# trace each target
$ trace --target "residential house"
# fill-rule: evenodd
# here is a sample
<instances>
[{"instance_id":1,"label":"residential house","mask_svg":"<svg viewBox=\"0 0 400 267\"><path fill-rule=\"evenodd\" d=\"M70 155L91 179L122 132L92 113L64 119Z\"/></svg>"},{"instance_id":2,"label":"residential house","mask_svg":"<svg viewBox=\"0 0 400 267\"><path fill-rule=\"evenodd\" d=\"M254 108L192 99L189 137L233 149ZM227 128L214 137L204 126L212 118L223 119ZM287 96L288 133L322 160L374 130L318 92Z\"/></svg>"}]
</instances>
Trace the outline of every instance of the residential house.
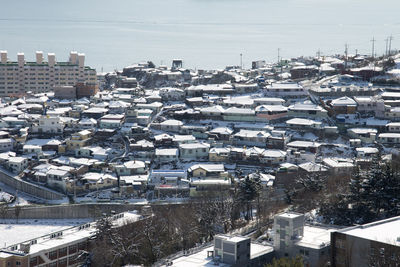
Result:
<instances>
[{"instance_id":1,"label":"residential house","mask_svg":"<svg viewBox=\"0 0 400 267\"><path fill-rule=\"evenodd\" d=\"M323 164L326 165L333 174L346 174L350 175L353 171L355 166L353 163L353 159L347 158L343 158L334 157L330 158L324 158L323 160Z\"/></svg>"},{"instance_id":2,"label":"residential house","mask_svg":"<svg viewBox=\"0 0 400 267\"><path fill-rule=\"evenodd\" d=\"M214 162L225 162L229 161L230 153L230 148L226 148L224 147L220 148L214 147L209 150L209 161Z\"/></svg>"},{"instance_id":3,"label":"residential house","mask_svg":"<svg viewBox=\"0 0 400 267\"><path fill-rule=\"evenodd\" d=\"M50 187L51 187L64 193L67 193L67 186L66 179L71 176L68 170L58 169L51 169L46 173L47 183Z\"/></svg>"},{"instance_id":4,"label":"residential house","mask_svg":"<svg viewBox=\"0 0 400 267\"><path fill-rule=\"evenodd\" d=\"M92 132L88 130L83 130L71 135L71 138L67 139L66 138L66 142L67 150L72 150L80 148L88 145L91 141Z\"/></svg>"},{"instance_id":5,"label":"residential house","mask_svg":"<svg viewBox=\"0 0 400 267\"><path fill-rule=\"evenodd\" d=\"M196 160L207 159L209 155L210 144L204 143L189 143L185 144L180 144L179 146L180 158L184 160Z\"/></svg>"},{"instance_id":6,"label":"residential house","mask_svg":"<svg viewBox=\"0 0 400 267\"><path fill-rule=\"evenodd\" d=\"M257 119L257 121L268 121L280 119L287 116L287 114L288 108L284 106L280 105L260 105L262 106L258 106L255 108L255 112Z\"/></svg>"},{"instance_id":7,"label":"residential house","mask_svg":"<svg viewBox=\"0 0 400 267\"><path fill-rule=\"evenodd\" d=\"M227 109L226 109L223 114L223 119L226 121L238 121L249 122L253 122L256 120L255 111L251 109L245 108L240 108L232 107Z\"/></svg>"},{"instance_id":8,"label":"residential house","mask_svg":"<svg viewBox=\"0 0 400 267\"><path fill-rule=\"evenodd\" d=\"M328 116L328 114L327 110L326 110L320 106L315 104L310 101L305 101L300 103L296 103L288 107L288 116L290 116L300 118L323 118Z\"/></svg>"},{"instance_id":9,"label":"residential house","mask_svg":"<svg viewBox=\"0 0 400 267\"><path fill-rule=\"evenodd\" d=\"M12 150L14 146L14 140L11 138L1 138L0 141L0 152L3 152Z\"/></svg>"},{"instance_id":10,"label":"residential house","mask_svg":"<svg viewBox=\"0 0 400 267\"><path fill-rule=\"evenodd\" d=\"M378 135L378 140L380 143L387 144L400 144L400 133L382 133Z\"/></svg>"},{"instance_id":11,"label":"residential house","mask_svg":"<svg viewBox=\"0 0 400 267\"><path fill-rule=\"evenodd\" d=\"M233 130L227 127L218 127L209 131L209 137L213 137L217 140L225 141L229 141L231 136L233 132Z\"/></svg>"},{"instance_id":12,"label":"residential house","mask_svg":"<svg viewBox=\"0 0 400 267\"><path fill-rule=\"evenodd\" d=\"M268 149L266 151L265 149L261 155L260 162L269 166L281 164L281 163L286 162L287 155L285 151Z\"/></svg>"},{"instance_id":13,"label":"residential house","mask_svg":"<svg viewBox=\"0 0 400 267\"><path fill-rule=\"evenodd\" d=\"M240 131L233 135L232 140L234 144L239 145L255 146L266 147L268 138L270 137L270 134L264 131L243 130L240 130Z\"/></svg>"},{"instance_id":14,"label":"residential house","mask_svg":"<svg viewBox=\"0 0 400 267\"><path fill-rule=\"evenodd\" d=\"M329 103L327 104L331 106L334 113L337 114L352 114L356 113L357 109L357 102L351 98L346 96L344 96L333 100Z\"/></svg>"},{"instance_id":15,"label":"residential house","mask_svg":"<svg viewBox=\"0 0 400 267\"><path fill-rule=\"evenodd\" d=\"M188 168L188 173L189 171L191 177L211 178L226 177L228 175L226 171L225 172L225 168L224 164L196 164Z\"/></svg>"},{"instance_id":16,"label":"residential house","mask_svg":"<svg viewBox=\"0 0 400 267\"><path fill-rule=\"evenodd\" d=\"M25 170L28 166L28 159L24 157L9 157L7 161L7 166L11 171L12 172L18 174Z\"/></svg>"},{"instance_id":17,"label":"residential house","mask_svg":"<svg viewBox=\"0 0 400 267\"><path fill-rule=\"evenodd\" d=\"M376 136L378 132L376 129L370 128L351 128L347 130L348 135L353 139L360 139L362 142L367 143L372 143L376 140Z\"/></svg>"},{"instance_id":18,"label":"residential house","mask_svg":"<svg viewBox=\"0 0 400 267\"><path fill-rule=\"evenodd\" d=\"M164 162L162 163L170 162L174 162L178 161L179 150L174 148L170 148L172 149L156 149L155 152L155 160L158 162Z\"/></svg>"},{"instance_id":19,"label":"residential house","mask_svg":"<svg viewBox=\"0 0 400 267\"><path fill-rule=\"evenodd\" d=\"M180 132L181 127L183 126L183 122L182 122L178 120L167 120L159 124L160 128L160 130L170 132Z\"/></svg>"},{"instance_id":20,"label":"residential house","mask_svg":"<svg viewBox=\"0 0 400 267\"><path fill-rule=\"evenodd\" d=\"M65 126L64 123L60 117L41 116L38 120L38 124L33 124L32 127L32 132L37 133L59 134L62 134Z\"/></svg>"},{"instance_id":21,"label":"residential house","mask_svg":"<svg viewBox=\"0 0 400 267\"><path fill-rule=\"evenodd\" d=\"M296 83L272 83L272 84L265 87L264 91L264 95L270 97L281 97L285 99L290 98L304 98L308 96L307 92L300 84Z\"/></svg>"},{"instance_id":22,"label":"residential house","mask_svg":"<svg viewBox=\"0 0 400 267\"><path fill-rule=\"evenodd\" d=\"M304 131L317 130L322 129L322 123L318 121L310 120L312 119L296 118L292 118L294 119L287 120L286 123L288 126L289 127L298 130Z\"/></svg>"},{"instance_id":23,"label":"residential house","mask_svg":"<svg viewBox=\"0 0 400 267\"><path fill-rule=\"evenodd\" d=\"M122 163L124 164L115 165L114 168L116 172L119 176L126 176L140 174L144 174L147 172L145 163L142 161L135 160L133 161L129 161Z\"/></svg>"}]
</instances>

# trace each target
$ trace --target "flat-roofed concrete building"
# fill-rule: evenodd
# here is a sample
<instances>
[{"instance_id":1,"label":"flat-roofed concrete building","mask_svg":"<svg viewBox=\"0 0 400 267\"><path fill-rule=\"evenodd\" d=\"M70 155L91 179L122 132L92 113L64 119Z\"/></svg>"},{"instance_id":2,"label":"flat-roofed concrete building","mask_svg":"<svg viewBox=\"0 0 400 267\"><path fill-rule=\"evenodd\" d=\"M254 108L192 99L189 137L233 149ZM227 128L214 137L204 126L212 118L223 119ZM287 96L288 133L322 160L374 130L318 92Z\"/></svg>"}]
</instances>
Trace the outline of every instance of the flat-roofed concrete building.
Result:
<instances>
[{"instance_id":1,"label":"flat-roofed concrete building","mask_svg":"<svg viewBox=\"0 0 400 267\"><path fill-rule=\"evenodd\" d=\"M306 225L305 222L305 218L304 214L292 212L286 212L276 215L274 218L274 249L278 257L294 257L298 255L301 255L306 266L327 266L325 265L329 260L330 254L330 233L338 229L333 227Z\"/></svg>"},{"instance_id":2,"label":"flat-roofed concrete building","mask_svg":"<svg viewBox=\"0 0 400 267\"><path fill-rule=\"evenodd\" d=\"M63 267L76 266L80 266L86 258L84 255L88 250L89 239L95 235L96 231L96 222L89 222L75 227L43 226L43 229L38 230L39 225L32 224L28 225L7 225L2 230L8 243L0 245L0 267L12 267L17 266L26 267L39 266L37 267L48 266ZM126 224L140 220L140 215L135 212L126 212L113 215L110 218L114 227L120 227ZM49 227L52 231L46 231Z\"/></svg>"},{"instance_id":3,"label":"flat-roofed concrete building","mask_svg":"<svg viewBox=\"0 0 400 267\"><path fill-rule=\"evenodd\" d=\"M347 267L358 266L398 266L400 259L400 216L382 220L368 224L345 228L331 233L331 256L331 266L335 267L349 266Z\"/></svg>"},{"instance_id":4,"label":"flat-roofed concrete building","mask_svg":"<svg viewBox=\"0 0 400 267\"><path fill-rule=\"evenodd\" d=\"M51 91L58 86L72 86L79 82L91 85L95 85L97 80L96 70L85 65L85 54L75 52L71 52L68 62L57 62L54 53L48 53L48 60L44 61L43 51L36 51L36 60L30 62L26 61L24 53L18 53L17 57L17 61L10 61L7 56L7 51L0 51L0 96L20 96L29 91L36 93Z\"/></svg>"}]
</instances>

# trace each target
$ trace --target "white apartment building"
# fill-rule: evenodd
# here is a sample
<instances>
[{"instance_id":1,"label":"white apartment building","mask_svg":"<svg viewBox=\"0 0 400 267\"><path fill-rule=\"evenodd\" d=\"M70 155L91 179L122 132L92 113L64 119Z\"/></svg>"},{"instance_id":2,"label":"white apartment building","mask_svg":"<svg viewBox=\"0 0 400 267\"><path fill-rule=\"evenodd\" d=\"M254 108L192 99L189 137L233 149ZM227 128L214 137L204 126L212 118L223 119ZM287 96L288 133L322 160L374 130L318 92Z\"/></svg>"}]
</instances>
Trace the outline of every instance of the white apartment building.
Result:
<instances>
[{"instance_id":1,"label":"white apartment building","mask_svg":"<svg viewBox=\"0 0 400 267\"><path fill-rule=\"evenodd\" d=\"M43 133L58 134L62 134L64 130L65 125L63 121L60 117L46 115L42 115L38 120L38 122L33 124L31 128L32 132L35 133Z\"/></svg>"},{"instance_id":2,"label":"white apartment building","mask_svg":"<svg viewBox=\"0 0 400 267\"><path fill-rule=\"evenodd\" d=\"M74 85L78 82L90 84L95 84L97 79L96 70L85 65L85 54L74 52L70 52L69 62L57 62L54 53L48 53L48 62L44 61L43 51L36 51L36 60L32 62L26 61L24 53L17 53L17 61L9 61L7 55L7 51L0 51L0 96L19 96L29 91L36 93L51 91L56 86L63 86Z\"/></svg>"}]
</instances>

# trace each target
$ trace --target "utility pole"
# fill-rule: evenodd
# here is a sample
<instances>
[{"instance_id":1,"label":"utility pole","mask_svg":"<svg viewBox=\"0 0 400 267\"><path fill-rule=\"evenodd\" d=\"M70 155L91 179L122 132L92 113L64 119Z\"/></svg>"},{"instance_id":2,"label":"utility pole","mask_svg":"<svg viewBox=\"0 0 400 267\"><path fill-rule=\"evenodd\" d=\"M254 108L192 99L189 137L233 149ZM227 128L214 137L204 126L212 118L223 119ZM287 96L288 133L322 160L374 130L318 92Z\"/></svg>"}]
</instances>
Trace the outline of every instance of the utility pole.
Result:
<instances>
[{"instance_id":1,"label":"utility pole","mask_svg":"<svg viewBox=\"0 0 400 267\"><path fill-rule=\"evenodd\" d=\"M279 65L280 61L280 48L278 48L278 61L277 61Z\"/></svg>"},{"instance_id":2,"label":"utility pole","mask_svg":"<svg viewBox=\"0 0 400 267\"><path fill-rule=\"evenodd\" d=\"M375 43L376 39L375 41L374 36L372 40L371 39L372 45L372 59L374 59L375 45Z\"/></svg>"},{"instance_id":3,"label":"utility pole","mask_svg":"<svg viewBox=\"0 0 400 267\"><path fill-rule=\"evenodd\" d=\"M347 68L348 54L348 45L346 42L345 47L345 71Z\"/></svg>"},{"instance_id":4,"label":"utility pole","mask_svg":"<svg viewBox=\"0 0 400 267\"><path fill-rule=\"evenodd\" d=\"M388 46L389 38L386 38L385 41L386 45L385 50L385 57L389 56L388 55Z\"/></svg>"},{"instance_id":5,"label":"utility pole","mask_svg":"<svg viewBox=\"0 0 400 267\"><path fill-rule=\"evenodd\" d=\"M388 53L389 51L389 57L391 54L391 44L393 39L394 39L392 35L389 37L389 48Z\"/></svg>"},{"instance_id":6,"label":"utility pole","mask_svg":"<svg viewBox=\"0 0 400 267\"><path fill-rule=\"evenodd\" d=\"M321 53L320 49L318 49L317 54L317 58L319 61L320 56L321 58Z\"/></svg>"}]
</instances>

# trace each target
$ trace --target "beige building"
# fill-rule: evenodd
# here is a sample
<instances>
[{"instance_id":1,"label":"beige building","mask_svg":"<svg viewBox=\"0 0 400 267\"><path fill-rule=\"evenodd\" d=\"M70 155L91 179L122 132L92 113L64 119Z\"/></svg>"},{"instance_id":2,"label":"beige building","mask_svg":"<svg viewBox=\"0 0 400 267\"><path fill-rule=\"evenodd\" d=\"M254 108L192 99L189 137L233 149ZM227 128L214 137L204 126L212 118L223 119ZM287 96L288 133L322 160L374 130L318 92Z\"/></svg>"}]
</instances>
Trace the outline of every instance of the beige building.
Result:
<instances>
[{"instance_id":1,"label":"beige building","mask_svg":"<svg viewBox=\"0 0 400 267\"><path fill-rule=\"evenodd\" d=\"M96 84L96 70L85 65L85 54L74 52L70 53L69 61L65 62L57 62L54 53L48 53L48 61L44 61L43 51L36 51L36 60L32 62L26 61L24 53L18 53L17 57L17 61L9 61L7 55L7 51L0 51L0 96L19 96L31 91L35 93L51 91L57 86L73 86L78 82L82 82L91 85Z\"/></svg>"}]
</instances>

